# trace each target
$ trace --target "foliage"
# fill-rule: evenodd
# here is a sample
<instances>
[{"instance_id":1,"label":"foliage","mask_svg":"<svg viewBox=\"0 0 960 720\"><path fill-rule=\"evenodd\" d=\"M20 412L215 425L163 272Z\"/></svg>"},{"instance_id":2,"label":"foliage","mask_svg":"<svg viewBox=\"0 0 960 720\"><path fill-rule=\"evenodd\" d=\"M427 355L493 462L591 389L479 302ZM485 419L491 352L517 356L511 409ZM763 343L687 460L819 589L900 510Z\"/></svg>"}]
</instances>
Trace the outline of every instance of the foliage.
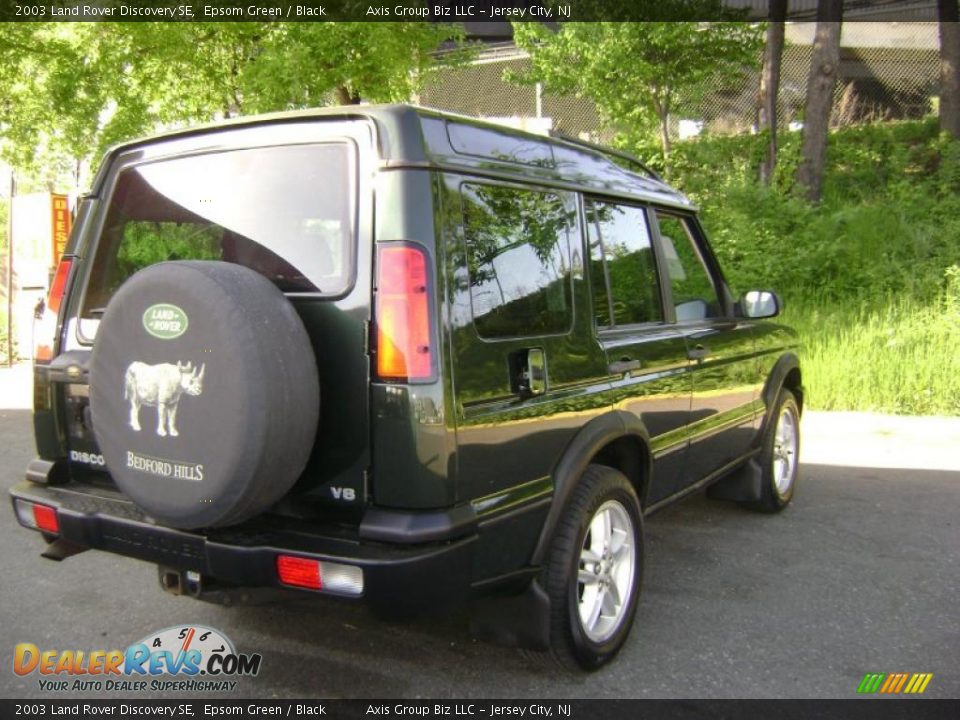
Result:
<instances>
[{"instance_id":1,"label":"foliage","mask_svg":"<svg viewBox=\"0 0 960 720\"><path fill-rule=\"evenodd\" d=\"M816 207L791 195L791 184L799 154L799 134L783 133L780 160L772 187L766 188L755 181L755 167L764 149L764 137L707 138L676 145L672 180L700 205L713 242L736 286L770 285L793 297L876 299L904 293L929 302L942 290L944 269L960 260L960 249L953 239L960 236L960 171L956 168L960 144L940 138L933 121L871 125L847 129L831 134L831 166L826 177L822 204ZM789 239L789 252L784 252L784 237Z\"/></svg>"},{"instance_id":2,"label":"foliage","mask_svg":"<svg viewBox=\"0 0 960 720\"><path fill-rule=\"evenodd\" d=\"M721 77L736 83L743 70L757 62L761 28L752 24L730 22L566 23L555 32L538 23L513 22L516 44L531 54L531 70L525 74L508 76L512 81L526 83L541 82L549 92L587 97L594 102L605 127L624 133L629 141L649 134L659 126L664 158L668 157L670 148L668 131L671 114L679 109L680 97L693 100Z\"/></svg>"},{"instance_id":3,"label":"foliage","mask_svg":"<svg viewBox=\"0 0 960 720\"><path fill-rule=\"evenodd\" d=\"M19 169L44 170L54 176L66 171L77 174L80 161L95 159L111 144L154 131L159 127L214 120L244 113L283 110L359 100L392 101L409 97L428 73L442 65L463 61L466 51L449 53L439 59L431 53L446 40L462 41L462 30L450 25L408 22L388 23L191 23L187 22L87 23L4 23L0 28L0 129L3 155Z\"/></svg>"},{"instance_id":4,"label":"foliage","mask_svg":"<svg viewBox=\"0 0 960 720\"><path fill-rule=\"evenodd\" d=\"M220 243L222 231L215 226L197 226L191 223L155 222L132 221L124 225L124 236L118 248L116 274L121 282L142 268L161 262L184 259L199 260L214 260L220 258Z\"/></svg>"},{"instance_id":5,"label":"foliage","mask_svg":"<svg viewBox=\"0 0 960 720\"><path fill-rule=\"evenodd\" d=\"M784 298L787 309L786 321L799 328L806 344L803 359L811 407L825 409L858 409L908 413L960 414L960 243L960 143L939 134L935 121L876 124L845 129L832 133L822 204L815 206L792 195L793 169L799 157L799 134L784 133L773 187L766 188L755 179L755 168L766 144L763 135L702 139L676 145L672 179L701 206L703 220L731 284L737 289L774 288Z\"/></svg>"},{"instance_id":6,"label":"foliage","mask_svg":"<svg viewBox=\"0 0 960 720\"><path fill-rule=\"evenodd\" d=\"M447 38L462 39L462 30L449 25L407 22L385 23L356 22L352 23L298 23L280 24L263 42L260 55L250 68L249 84L252 109L257 112L328 104L330 90L341 90L343 95L353 100L363 99L373 102L398 102L408 100L421 86L426 74L436 69L438 62L433 53ZM470 54L463 51L444 56L443 65L461 62Z\"/></svg>"}]
</instances>

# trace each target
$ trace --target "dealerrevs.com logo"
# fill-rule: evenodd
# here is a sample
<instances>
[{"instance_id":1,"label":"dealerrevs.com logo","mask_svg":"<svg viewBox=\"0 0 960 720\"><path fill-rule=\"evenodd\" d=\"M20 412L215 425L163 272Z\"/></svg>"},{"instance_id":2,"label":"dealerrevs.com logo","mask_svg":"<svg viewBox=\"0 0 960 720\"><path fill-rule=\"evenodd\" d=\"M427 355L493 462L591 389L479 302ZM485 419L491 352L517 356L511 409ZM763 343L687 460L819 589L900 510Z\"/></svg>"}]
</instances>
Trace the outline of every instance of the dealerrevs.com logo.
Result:
<instances>
[{"instance_id":1,"label":"dealerrevs.com logo","mask_svg":"<svg viewBox=\"0 0 960 720\"><path fill-rule=\"evenodd\" d=\"M52 692L73 691L233 691L238 684L237 677L256 676L260 671L262 656L258 653L249 654L237 653L232 642L218 630L200 624L171 627L149 635L123 650L70 650L42 649L32 643L17 643L14 653L14 672L21 676L38 675L39 690Z\"/></svg>"}]
</instances>

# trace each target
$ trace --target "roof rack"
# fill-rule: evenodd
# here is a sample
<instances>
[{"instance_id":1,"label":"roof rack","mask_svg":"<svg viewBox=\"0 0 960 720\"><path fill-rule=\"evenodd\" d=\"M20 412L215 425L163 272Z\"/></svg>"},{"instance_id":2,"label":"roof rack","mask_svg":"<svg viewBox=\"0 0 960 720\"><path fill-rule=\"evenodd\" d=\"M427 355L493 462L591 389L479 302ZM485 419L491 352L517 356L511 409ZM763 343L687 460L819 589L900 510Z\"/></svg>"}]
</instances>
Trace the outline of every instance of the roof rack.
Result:
<instances>
[{"instance_id":1,"label":"roof rack","mask_svg":"<svg viewBox=\"0 0 960 720\"><path fill-rule=\"evenodd\" d=\"M550 137L561 140L576 145L592 149L605 155L617 157L630 163L637 166L641 171L653 179L659 182L663 182L662 177L637 157L626 152L611 148L589 141L555 130L551 130L547 132Z\"/></svg>"}]
</instances>

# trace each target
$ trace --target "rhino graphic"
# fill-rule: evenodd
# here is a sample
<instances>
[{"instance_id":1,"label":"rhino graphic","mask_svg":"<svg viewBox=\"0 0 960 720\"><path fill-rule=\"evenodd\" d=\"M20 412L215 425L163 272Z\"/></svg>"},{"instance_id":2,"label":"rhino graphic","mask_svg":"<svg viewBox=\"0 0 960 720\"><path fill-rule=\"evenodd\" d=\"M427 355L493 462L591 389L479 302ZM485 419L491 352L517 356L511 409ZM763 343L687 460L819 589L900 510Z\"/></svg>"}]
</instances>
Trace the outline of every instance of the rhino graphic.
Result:
<instances>
[{"instance_id":1,"label":"rhino graphic","mask_svg":"<svg viewBox=\"0 0 960 720\"><path fill-rule=\"evenodd\" d=\"M176 418L179 401L183 393L198 397L202 392L202 385L205 368L205 363L197 370L190 361L183 365L178 361L176 365L169 363L150 365L135 360L128 367L125 374L125 387L124 396L130 403L130 426L135 431L140 432L139 413L141 405L156 406L158 415L157 434L164 437L168 434L175 437L179 434L176 428Z\"/></svg>"}]
</instances>

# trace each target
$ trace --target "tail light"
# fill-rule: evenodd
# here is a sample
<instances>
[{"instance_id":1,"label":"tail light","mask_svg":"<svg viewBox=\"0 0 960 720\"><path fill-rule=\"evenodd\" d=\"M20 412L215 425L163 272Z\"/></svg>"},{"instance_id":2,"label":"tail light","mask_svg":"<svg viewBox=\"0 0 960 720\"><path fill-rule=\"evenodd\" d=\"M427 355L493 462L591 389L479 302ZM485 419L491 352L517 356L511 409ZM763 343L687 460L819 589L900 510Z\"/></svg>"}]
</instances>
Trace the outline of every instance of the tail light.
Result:
<instances>
[{"instance_id":1,"label":"tail light","mask_svg":"<svg viewBox=\"0 0 960 720\"><path fill-rule=\"evenodd\" d=\"M64 256L60 261L50 287L43 312L37 315L34 325L34 360L40 362L48 362L52 359L56 333L57 320L64 296L72 265L72 259Z\"/></svg>"},{"instance_id":2,"label":"tail light","mask_svg":"<svg viewBox=\"0 0 960 720\"><path fill-rule=\"evenodd\" d=\"M376 318L377 342L377 374L381 379L405 381L428 381L434 378L434 356L433 335L430 311L430 276L426 253L421 248L406 244L381 245L378 256Z\"/></svg>"},{"instance_id":3,"label":"tail light","mask_svg":"<svg viewBox=\"0 0 960 720\"><path fill-rule=\"evenodd\" d=\"M54 534L59 534L59 520L55 508L48 506L29 502L16 498L15 503L16 514L22 526Z\"/></svg>"},{"instance_id":4,"label":"tail light","mask_svg":"<svg viewBox=\"0 0 960 720\"><path fill-rule=\"evenodd\" d=\"M318 590L322 589L322 583L320 575L319 561L298 557L281 555L277 557L277 570L280 581L287 585Z\"/></svg>"},{"instance_id":5,"label":"tail light","mask_svg":"<svg viewBox=\"0 0 960 720\"><path fill-rule=\"evenodd\" d=\"M276 559L277 575L282 584L305 589L318 590L344 595L359 596L363 595L363 571L359 567L295 556L278 555Z\"/></svg>"}]
</instances>

